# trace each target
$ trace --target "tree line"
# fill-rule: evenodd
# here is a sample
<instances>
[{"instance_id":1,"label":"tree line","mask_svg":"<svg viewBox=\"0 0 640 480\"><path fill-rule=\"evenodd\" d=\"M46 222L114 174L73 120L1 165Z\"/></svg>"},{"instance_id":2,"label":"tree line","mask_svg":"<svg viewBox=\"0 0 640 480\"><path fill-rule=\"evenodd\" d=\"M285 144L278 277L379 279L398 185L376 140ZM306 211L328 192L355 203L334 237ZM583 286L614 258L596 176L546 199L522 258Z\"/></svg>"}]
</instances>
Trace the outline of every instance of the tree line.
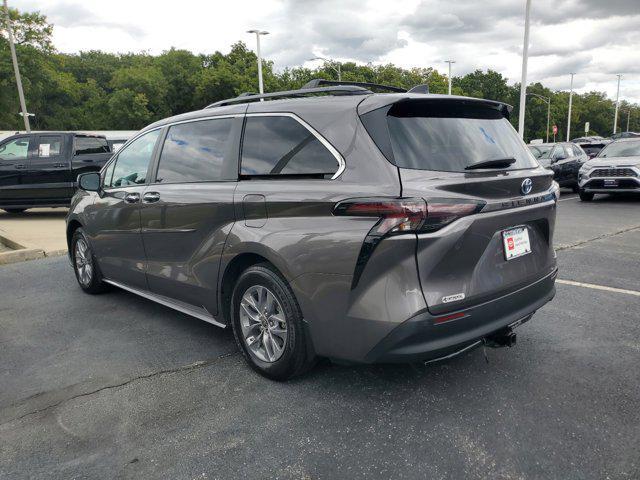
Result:
<instances>
[{"instance_id":1,"label":"tree line","mask_svg":"<svg viewBox=\"0 0 640 480\"><path fill-rule=\"evenodd\" d=\"M52 27L43 14L9 9L28 110L36 115L32 119L32 128L40 130L135 130L161 118L202 108L210 103L246 92L257 92L257 57L242 41L233 44L229 53L197 54L173 48L156 56L145 53L112 54L99 51L87 51L76 54L67 54L56 51L51 41ZM342 80L394 85L407 88L426 83L432 93L447 93L447 78L432 68L402 68L392 65L359 65L353 62L341 63ZM499 72L478 70L452 79L452 93L501 101L513 105L512 122L516 127L519 107L519 84L510 84ZM590 123L589 135L609 136L612 132L615 103L602 92L594 91L582 94L574 94L572 112L572 138L583 135L585 121ZM6 30L2 15L0 37L0 130L10 130L23 128ZM275 71L272 60L263 60L264 92L297 89L313 78L336 79L336 72L328 64L314 69L299 67ZM551 98L551 125L558 125L558 140L565 140L569 92L551 90L539 83L528 85L528 92ZM529 96L526 104L525 139L546 138L547 104L538 98ZM618 130L626 131L627 113L631 111L629 130L640 131L640 110L639 105L621 101Z\"/></svg>"}]
</instances>

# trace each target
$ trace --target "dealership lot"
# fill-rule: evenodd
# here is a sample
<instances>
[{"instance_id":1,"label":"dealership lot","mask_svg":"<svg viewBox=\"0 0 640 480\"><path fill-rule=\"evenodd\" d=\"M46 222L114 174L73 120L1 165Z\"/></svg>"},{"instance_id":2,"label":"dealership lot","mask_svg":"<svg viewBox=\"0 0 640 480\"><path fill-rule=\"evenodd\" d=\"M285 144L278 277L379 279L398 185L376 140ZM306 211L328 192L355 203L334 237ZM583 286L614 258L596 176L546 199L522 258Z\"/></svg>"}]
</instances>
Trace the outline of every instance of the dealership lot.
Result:
<instances>
[{"instance_id":1,"label":"dealership lot","mask_svg":"<svg viewBox=\"0 0 640 480\"><path fill-rule=\"evenodd\" d=\"M600 198L584 204L568 191L559 205L555 239L560 268L557 297L518 330L518 344L514 349L489 350L487 364L480 349L441 364L347 367L322 363L306 376L287 383L273 383L253 373L238 354L231 333L121 291L93 297L81 293L64 256L0 266L0 478L563 478L640 478L640 454L640 198Z\"/></svg>"}]
</instances>

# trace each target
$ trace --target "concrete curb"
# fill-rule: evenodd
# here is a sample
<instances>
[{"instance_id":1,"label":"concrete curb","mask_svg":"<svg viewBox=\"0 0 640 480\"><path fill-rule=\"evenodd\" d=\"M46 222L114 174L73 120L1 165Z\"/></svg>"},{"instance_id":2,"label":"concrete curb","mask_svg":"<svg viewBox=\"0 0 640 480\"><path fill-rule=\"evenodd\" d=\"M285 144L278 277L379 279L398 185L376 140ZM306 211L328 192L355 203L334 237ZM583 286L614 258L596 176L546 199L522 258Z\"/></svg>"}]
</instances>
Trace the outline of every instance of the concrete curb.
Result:
<instances>
[{"instance_id":1,"label":"concrete curb","mask_svg":"<svg viewBox=\"0 0 640 480\"><path fill-rule=\"evenodd\" d=\"M13 263L37 259L45 257L45 252L41 249L31 248L27 248L11 239L4 236L0 236L0 242L13 250L11 251L0 253L0 265Z\"/></svg>"},{"instance_id":2,"label":"concrete curb","mask_svg":"<svg viewBox=\"0 0 640 480\"><path fill-rule=\"evenodd\" d=\"M63 256L68 252L64 249L54 250L47 252L38 248L28 248L5 236L0 235L0 242L12 249L12 251L4 252L0 252L0 265L4 265L31 260L41 259L47 257Z\"/></svg>"}]
</instances>

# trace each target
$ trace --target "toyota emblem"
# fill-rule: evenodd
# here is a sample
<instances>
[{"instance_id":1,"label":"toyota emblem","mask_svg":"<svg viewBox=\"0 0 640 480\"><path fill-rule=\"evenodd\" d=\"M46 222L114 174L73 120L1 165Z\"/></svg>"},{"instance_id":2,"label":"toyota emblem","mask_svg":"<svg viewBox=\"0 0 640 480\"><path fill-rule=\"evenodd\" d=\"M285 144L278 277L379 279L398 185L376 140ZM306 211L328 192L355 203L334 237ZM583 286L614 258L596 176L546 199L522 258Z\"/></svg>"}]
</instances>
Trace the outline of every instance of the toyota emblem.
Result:
<instances>
[{"instance_id":1,"label":"toyota emblem","mask_svg":"<svg viewBox=\"0 0 640 480\"><path fill-rule=\"evenodd\" d=\"M531 179L527 178L522 182L521 187L521 191L523 195L527 195L531 192L533 187L533 183Z\"/></svg>"}]
</instances>

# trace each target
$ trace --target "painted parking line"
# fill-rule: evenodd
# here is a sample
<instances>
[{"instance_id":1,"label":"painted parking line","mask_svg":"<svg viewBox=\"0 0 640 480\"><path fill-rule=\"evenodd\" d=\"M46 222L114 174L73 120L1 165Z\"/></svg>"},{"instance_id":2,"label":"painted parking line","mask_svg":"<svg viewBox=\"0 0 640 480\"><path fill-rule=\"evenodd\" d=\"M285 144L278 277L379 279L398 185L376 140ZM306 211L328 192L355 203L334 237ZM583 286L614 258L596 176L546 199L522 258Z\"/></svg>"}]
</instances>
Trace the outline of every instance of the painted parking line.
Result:
<instances>
[{"instance_id":1,"label":"painted parking line","mask_svg":"<svg viewBox=\"0 0 640 480\"><path fill-rule=\"evenodd\" d=\"M607 291L611 292L631 295L640 297L640 291L622 289L600 285L580 282L573 281L561 279L557 279L556 282L559 283L574 286L593 289Z\"/></svg>"},{"instance_id":2,"label":"painted parking line","mask_svg":"<svg viewBox=\"0 0 640 480\"><path fill-rule=\"evenodd\" d=\"M564 201L571 200L578 198L579 198L577 195L576 196L566 197L561 197L558 201L560 202Z\"/></svg>"}]
</instances>

